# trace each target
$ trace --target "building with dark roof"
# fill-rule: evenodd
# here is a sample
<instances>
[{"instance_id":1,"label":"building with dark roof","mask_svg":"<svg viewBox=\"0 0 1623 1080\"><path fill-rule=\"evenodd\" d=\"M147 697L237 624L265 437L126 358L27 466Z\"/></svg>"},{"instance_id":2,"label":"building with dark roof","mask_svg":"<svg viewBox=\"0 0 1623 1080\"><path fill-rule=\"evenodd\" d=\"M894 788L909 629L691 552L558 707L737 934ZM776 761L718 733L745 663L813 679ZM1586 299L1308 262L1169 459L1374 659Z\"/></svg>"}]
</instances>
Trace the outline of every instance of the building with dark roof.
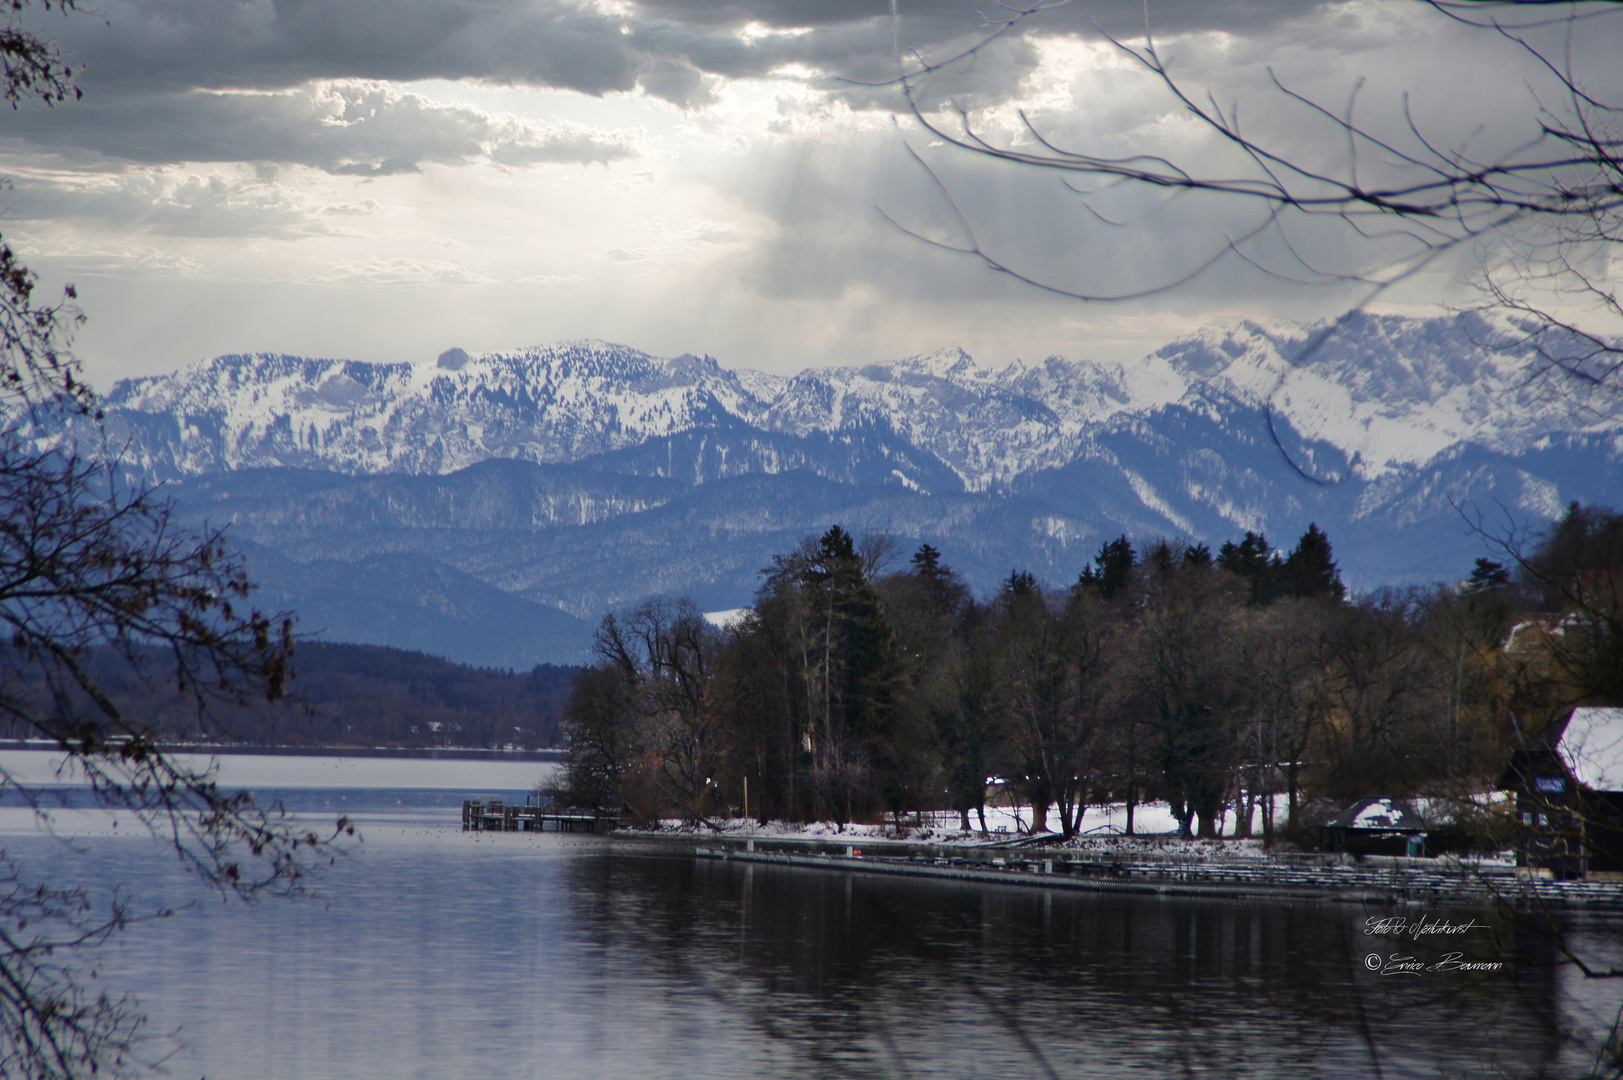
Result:
<instances>
[{"instance_id":1,"label":"building with dark roof","mask_svg":"<svg viewBox=\"0 0 1623 1080\"><path fill-rule=\"evenodd\" d=\"M1323 850L1361 855L1398 855L1421 856L1425 854L1426 825L1410 808L1397 800L1385 797L1368 797L1348 806L1320 827Z\"/></svg>"},{"instance_id":2,"label":"building with dark roof","mask_svg":"<svg viewBox=\"0 0 1623 1080\"><path fill-rule=\"evenodd\" d=\"M1521 826L1517 849L1517 866L1546 871L1558 878L1623 877L1623 708L1577 708L1516 750L1500 782L1500 788L1515 794L1517 819Z\"/></svg>"}]
</instances>

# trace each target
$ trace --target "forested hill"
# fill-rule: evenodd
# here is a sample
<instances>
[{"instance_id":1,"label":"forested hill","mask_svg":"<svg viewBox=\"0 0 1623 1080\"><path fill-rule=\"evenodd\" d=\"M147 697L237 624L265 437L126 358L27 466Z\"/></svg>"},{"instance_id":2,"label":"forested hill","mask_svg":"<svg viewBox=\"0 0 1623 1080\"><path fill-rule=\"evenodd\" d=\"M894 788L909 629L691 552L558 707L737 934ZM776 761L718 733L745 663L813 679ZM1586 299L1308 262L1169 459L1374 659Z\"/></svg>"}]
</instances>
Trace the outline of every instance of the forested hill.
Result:
<instances>
[{"instance_id":1,"label":"forested hill","mask_svg":"<svg viewBox=\"0 0 1623 1080\"><path fill-rule=\"evenodd\" d=\"M300 644L294 659L295 676L287 700L218 709L204 721L172 685L151 681L111 650L96 650L86 659L93 676L136 727L167 743L201 742L258 746L430 748L439 747L539 749L558 745L562 711L580 668L542 664L526 671L472 667L429 655L380 646L314 642ZM0 738L23 738L35 735L0 720Z\"/></svg>"}]
</instances>

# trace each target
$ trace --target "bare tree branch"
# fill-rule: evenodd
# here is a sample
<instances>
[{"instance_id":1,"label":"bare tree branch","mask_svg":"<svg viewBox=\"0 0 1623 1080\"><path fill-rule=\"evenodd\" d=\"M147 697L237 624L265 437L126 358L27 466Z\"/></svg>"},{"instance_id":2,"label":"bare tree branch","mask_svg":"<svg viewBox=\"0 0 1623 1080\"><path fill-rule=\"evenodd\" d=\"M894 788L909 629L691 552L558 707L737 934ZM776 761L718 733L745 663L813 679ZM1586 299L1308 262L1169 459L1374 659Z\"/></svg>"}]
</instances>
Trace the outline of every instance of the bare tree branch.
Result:
<instances>
[{"instance_id":1,"label":"bare tree branch","mask_svg":"<svg viewBox=\"0 0 1623 1080\"><path fill-rule=\"evenodd\" d=\"M1252 134L1241 125L1238 105L1222 106L1211 92L1193 92L1174 74L1155 39L1147 5L1141 46L1098 30L1111 47L1159 86L1169 100L1237 155L1235 171L1202 171L1153 153L1107 155L1059 143L1022 111L1019 120L1029 144L991 139L963 104L929 105L932 80L1057 6L1051 2L1004 8L980 40L942 60L903 56L900 14L893 5L894 78L879 84L899 89L907 112L926 134L957 150L1022 168L1058 173L1069 189L1085 196L1123 185L1260 206L1259 223L1237 236L1224 236L1186 269L1135 287L1101 291L1052 281L989 251L941 176L910 146L908 150L947 205L963 243L934 240L882 209L883 218L906 235L1054 295L1090 302L1135 301L1185 286L1231 258L1273 278L1299 285L1362 286L1367 290L1352 312L1467 244L1481 247L1478 281L1488 308L1513 316L1527 331L1518 348L1539 361L1538 368L1595 390L1623 391L1623 342L1600 327L1623 324L1623 298L1605 266L1623 240L1623 106L1590 89L1574 58L1574 33L1593 19L1623 15L1619 0L1416 0L1459 25L1486 31L1515 46L1561 92L1559 105L1531 97L1528 137L1494 154L1473 154L1468 140L1451 148L1421 128L1405 93L1398 136L1381 134L1359 117L1363 80L1353 83L1341 108L1332 108L1268 74L1279 97L1303 110L1308 134L1344 145L1339 171L1312 164L1297 133L1285 141ZM1340 223L1355 240L1375 246L1375 259L1354 269L1331 269L1305 257L1290 233L1314 219ZM1554 27L1566 30L1560 48L1534 41L1532 33ZM1288 267L1259 246L1264 237L1279 241ZM1084 210L1108 226L1122 225L1084 201ZM1365 165L1370 151L1381 159L1378 170ZM1072 181L1084 177L1101 184L1082 187Z\"/></svg>"}]
</instances>

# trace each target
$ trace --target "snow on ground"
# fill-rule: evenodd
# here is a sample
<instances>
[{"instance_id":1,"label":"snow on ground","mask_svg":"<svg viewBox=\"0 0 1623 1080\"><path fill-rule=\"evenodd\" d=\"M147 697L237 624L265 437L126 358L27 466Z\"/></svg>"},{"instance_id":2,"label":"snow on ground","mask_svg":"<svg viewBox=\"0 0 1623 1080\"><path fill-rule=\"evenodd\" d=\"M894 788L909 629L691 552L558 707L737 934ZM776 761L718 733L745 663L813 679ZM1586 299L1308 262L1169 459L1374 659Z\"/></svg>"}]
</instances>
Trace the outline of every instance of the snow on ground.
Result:
<instances>
[{"instance_id":1,"label":"snow on ground","mask_svg":"<svg viewBox=\"0 0 1623 1080\"><path fill-rule=\"evenodd\" d=\"M900 830L892 824L856 824L771 822L764 826L743 818L710 819L718 833L700 827L700 834L780 839L839 840L856 845L867 839L972 846L1029 836L1032 819L1029 807L987 807L985 834L979 830L979 815L971 814L973 829L964 833L958 813L951 811L905 817ZM1139 804L1134 811L1134 837L1125 836L1125 804L1086 808L1077 837L1061 846L1056 839L1045 847L1064 846L1084 850L1148 850L1175 846L1186 850L1211 848L1227 855L1263 856L1261 840L1228 838L1221 841L1195 841L1178 839L1176 821L1166 803ZM689 827L674 819L663 826L675 831ZM1057 815L1050 813L1047 825L1055 832L1059 826ZM1284 820L1282 807L1278 821Z\"/></svg>"}]
</instances>

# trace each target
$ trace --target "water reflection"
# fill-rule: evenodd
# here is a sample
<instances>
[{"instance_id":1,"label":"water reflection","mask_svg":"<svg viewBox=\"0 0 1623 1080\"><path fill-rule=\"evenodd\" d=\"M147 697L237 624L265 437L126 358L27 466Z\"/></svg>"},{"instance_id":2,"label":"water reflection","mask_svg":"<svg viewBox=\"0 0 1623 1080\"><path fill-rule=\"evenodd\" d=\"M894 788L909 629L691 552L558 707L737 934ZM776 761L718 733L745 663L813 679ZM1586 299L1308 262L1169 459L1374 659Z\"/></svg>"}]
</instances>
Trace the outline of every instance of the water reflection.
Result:
<instances>
[{"instance_id":1,"label":"water reflection","mask_svg":"<svg viewBox=\"0 0 1623 1080\"><path fill-rule=\"evenodd\" d=\"M729 1014L747 1018L757 1038L787 1050L799 1075L1098 1076L1160 1075L1341 1076L1570 1075L1549 939L1513 927L1473 930L1443 945L1366 936L1364 909L1343 905L1275 906L948 885L885 877L652 857L582 860L571 864L571 911L582 924L600 927L607 948L642 958ZM1368 955L1411 955L1427 966L1454 952L1507 964L1502 972L1382 976L1366 968ZM1491 911L1453 909L1428 916L1491 925L1500 919Z\"/></svg>"},{"instance_id":2,"label":"water reflection","mask_svg":"<svg viewBox=\"0 0 1623 1080\"><path fill-rule=\"evenodd\" d=\"M1000 888L696 860L589 837L458 833L456 800L430 793L332 791L288 797L297 810L321 814L340 807L362 819L367 843L324 877L319 900L244 909L204 898L173 918L134 929L102 962L103 985L138 990L158 1032L178 1029L185 1045L169 1062L173 1075L226 1078L742 1077L1574 1076L1587 1069L1586 1052L1615 1019L1622 985L1584 980L1558 964L1550 939L1482 910L1368 911L1352 905L1262 905ZM95 837L80 843L99 882L167 903L198 896L158 847L125 837ZM1488 923L1445 945L1365 935L1364 919L1386 913ZM1453 950L1507 964L1502 972L1383 976L1365 967L1369 954L1412 954L1428 964ZM1623 963L1616 920L1567 919L1568 942L1603 967ZM44 868L70 857L47 839L11 837L10 850Z\"/></svg>"}]
</instances>

